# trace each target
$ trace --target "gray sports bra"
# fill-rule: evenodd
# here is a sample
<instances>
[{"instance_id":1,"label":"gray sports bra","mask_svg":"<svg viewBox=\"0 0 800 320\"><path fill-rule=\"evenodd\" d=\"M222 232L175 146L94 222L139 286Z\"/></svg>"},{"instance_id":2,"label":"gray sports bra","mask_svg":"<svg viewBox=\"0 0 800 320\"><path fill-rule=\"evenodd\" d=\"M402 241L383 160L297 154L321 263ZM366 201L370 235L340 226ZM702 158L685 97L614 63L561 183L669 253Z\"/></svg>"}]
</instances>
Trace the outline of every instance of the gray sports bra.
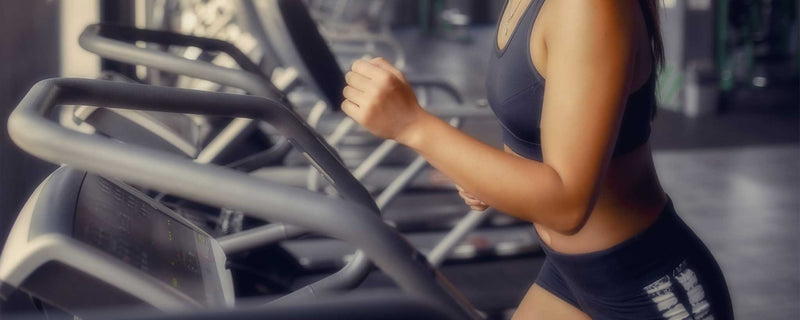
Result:
<instances>
[{"instance_id":1,"label":"gray sports bra","mask_svg":"<svg viewBox=\"0 0 800 320\"><path fill-rule=\"evenodd\" d=\"M489 66L487 81L488 101L503 127L503 141L512 151L526 158L542 161L542 154L540 142L540 122L545 84L545 80L532 64L529 41L533 26L544 0L532 0L520 19L519 23L503 49L498 49L496 43L492 46L494 51ZM628 97L620 129L614 151L615 156L629 152L646 143L650 135L650 121L655 102L654 92L655 78L653 73L647 83Z\"/></svg>"}]
</instances>

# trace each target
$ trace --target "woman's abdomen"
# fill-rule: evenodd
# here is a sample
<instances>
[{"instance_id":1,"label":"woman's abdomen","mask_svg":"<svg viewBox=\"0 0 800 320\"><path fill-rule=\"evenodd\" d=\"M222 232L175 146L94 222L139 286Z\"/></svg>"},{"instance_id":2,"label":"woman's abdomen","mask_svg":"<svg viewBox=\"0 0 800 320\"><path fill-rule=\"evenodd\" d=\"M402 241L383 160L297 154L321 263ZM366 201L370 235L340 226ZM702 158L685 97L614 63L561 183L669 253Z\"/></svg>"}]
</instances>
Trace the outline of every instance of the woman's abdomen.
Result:
<instances>
[{"instance_id":1,"label":"woman's abdomen","mask_svg":"<svg viewBox=\"0 0 800 320\"><path fill-rule=\"evenodd\" d=\"M649 144L645 144L632 152L613 158L610 164L592 212L581 230L574 235L567 235L556 232L544 226L534 223L535 228L544 244L556 251L568 254L585 253L607 249L628 239L644 230L654 222L667 202L667 198L660 186L652 160ZM514 154L510 149L505 148L507 152Z\"/></svg>"}]
</instances>

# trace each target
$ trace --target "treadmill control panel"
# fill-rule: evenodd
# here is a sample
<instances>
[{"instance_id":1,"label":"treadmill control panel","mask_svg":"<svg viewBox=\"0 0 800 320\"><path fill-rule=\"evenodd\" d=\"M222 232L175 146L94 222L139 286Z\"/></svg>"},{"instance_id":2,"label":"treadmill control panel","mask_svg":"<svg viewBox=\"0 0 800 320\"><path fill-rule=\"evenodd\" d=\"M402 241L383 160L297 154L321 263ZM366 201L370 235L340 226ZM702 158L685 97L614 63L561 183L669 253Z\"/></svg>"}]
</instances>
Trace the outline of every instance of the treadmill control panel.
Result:
<instances>
[{"instance_id":1,"label":"treadmill control panel","mask_svg":"<svg viewBox=\"0 0 800 320\"><path fill-rule=\"evenodd\" d=\"M224 299L211 242L207 235L186 224L131 188L122 186L116 183L95 175L87 174L78 198L74 223L73 236L77 239L101 250L127 264L138 269L170 287L174 288L203 305L215 305Z\"/></svg>"}]
</instances>

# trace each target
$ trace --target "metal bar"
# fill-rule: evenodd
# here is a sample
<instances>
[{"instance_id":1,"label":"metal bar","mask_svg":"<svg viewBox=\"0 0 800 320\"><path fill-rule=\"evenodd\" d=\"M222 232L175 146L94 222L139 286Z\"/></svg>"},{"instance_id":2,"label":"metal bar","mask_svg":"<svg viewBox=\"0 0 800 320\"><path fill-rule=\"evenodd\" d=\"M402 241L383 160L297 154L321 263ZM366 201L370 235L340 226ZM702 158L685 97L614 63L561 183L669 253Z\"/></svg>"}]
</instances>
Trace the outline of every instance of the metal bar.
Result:
<instances>
[{"instance_id":1,"label":"metal bar","mask_svg":"<svg viewBox=\"0 0 800 320\"><path fill-rule=\"evenodd\" d=\"M273 223L262 227L243 231L230 235L218 238L217 239L226 254L229 255L249 250L255 247L263 246L266 243L274 243L301 235L307 232L304 229L281 223Z\"/></svg>"},{"instance_id":2,"label":"metal bar","mask_svg":"<svg viewBox=\"0 0 800 320\"><path fill-rule=\"evenodd\" d=\"M428 165L427 161L419 155L395 180L390 183L376 199L377 205L382 208L389 204L402 190L409 182L413 180L420 171Z\"/></svg>"},{"instance_id":3,"label":"metal bar","mask_svg":"<svg viewBox=\"0 0 800 320\"><path fill-rule=\"evenodd\" d=\"M79 43L85 49L101 56L129 63L138 64L165 71L210 81L223 85L242 89L249 93L281 101L285 99L283 93L273 86L268 77L243 53L230 43L224 41L185 35L162 31L149 30L96 24L88 26L79 37ZM155 44L199 47L204 50L224 52L235 60L242 70L232 69L218 66L208 62L187 59L168 52L139 47L124 41L142 41Z\"/></svg>"},{"instance_id":4,"label":"metal bar","mask_svg":"<svg viewBox=\"0 0 800 320\"><path fill-rule=\"evenodd\" d=\"M355 178L361 181L370 173L395 149L398 144L395 140L385 140L352 172Z\"/></svg>"},{"instance_id":5,"label":"metal bar","mask_svg":"<svg viewBox=\"0 0 800 320\"><path fill-rule=\"evenodd\" d=\"M493 213L493 209L489 209L489 211L477 211L473 210L469 211L465 217L461 219L447 235L433 248L427 256L428 261L434 266L438 267L442 265L455 247L471 232L475 229Z\"/></svg>"}]
</instances>

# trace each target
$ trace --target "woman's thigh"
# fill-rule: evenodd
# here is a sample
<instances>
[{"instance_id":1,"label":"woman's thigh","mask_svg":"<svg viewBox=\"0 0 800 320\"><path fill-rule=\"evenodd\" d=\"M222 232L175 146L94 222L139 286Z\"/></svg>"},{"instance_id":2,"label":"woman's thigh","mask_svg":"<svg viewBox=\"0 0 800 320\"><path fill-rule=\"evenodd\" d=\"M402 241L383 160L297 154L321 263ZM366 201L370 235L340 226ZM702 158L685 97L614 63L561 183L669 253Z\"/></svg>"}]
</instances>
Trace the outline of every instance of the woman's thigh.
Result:
<instances>
[{"instance_id":1,"label":"woman's thigh","mask_svg":"<svg viewBox=\"0 0 800 320\"><path fill-rule=\"evenodd\" d=\"M591 318L571 304L559 298L536 284L534 284L529 290L523 299L521 303L513 315L512 320L547 319L568 319L572 320L587 319Z\"/></svg>"}]
</instances>

